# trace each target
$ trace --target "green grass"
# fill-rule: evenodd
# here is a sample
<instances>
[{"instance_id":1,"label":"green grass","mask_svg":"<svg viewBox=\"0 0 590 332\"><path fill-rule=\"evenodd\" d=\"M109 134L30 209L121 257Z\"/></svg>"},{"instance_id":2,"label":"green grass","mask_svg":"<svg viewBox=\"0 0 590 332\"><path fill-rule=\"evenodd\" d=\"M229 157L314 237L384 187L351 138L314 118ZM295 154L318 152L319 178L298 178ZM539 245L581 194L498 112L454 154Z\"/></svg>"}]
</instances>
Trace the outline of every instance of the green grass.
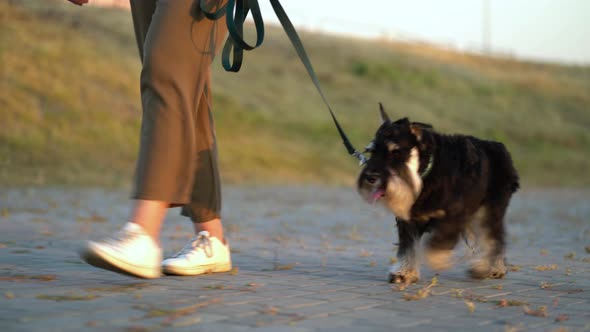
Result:
<instances>
[{"instance_id":1,"label":"green grass","mask_svg":"<svg viewBox=\"0 0 590 332\"><path fill-rule=\"evenodd\" d=\"M414 120L433 123L439 131L450 133L460 132L504 142L511 151L525 186L588 186L590 182L587 171L590 167L590 67L554 65L472 55L416 44L351 39L303 32L302 37L326 93L347 133L358 148L364 147L378 125L378 101L383 102L392 117L410 116ZM138 80L140 65L129 12L89 7L80 8L57 0L20 0L0 2L0 185L77 185L128 186L131 180L137 151L141 112ZM233 183L306 183L351 184L358 171L357 162L346 154L325 107L282 31L269 25L266 40L261 49L246 53L244 67L238 74L224 73L218 60L213 68L214 106L223 181Z\"/></svg>"}]
</instances>

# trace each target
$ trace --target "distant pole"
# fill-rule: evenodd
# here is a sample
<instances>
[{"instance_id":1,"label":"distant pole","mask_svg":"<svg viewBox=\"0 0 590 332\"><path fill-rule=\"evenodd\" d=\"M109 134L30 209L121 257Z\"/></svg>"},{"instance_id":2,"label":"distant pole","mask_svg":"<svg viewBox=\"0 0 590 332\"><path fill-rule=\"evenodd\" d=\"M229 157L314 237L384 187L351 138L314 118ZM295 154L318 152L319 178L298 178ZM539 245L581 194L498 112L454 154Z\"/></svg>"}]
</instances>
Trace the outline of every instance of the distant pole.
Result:
<instances>
[{"instance_id":1,"label":"distant pole","mask_svg":"<svg viewBox=\"0 0 590 332\"><path fill-rule=\"evenodd\" d=\"M491 19L490 0L483 0L482 9L482 14L483 18L482 22L483 26L482 25L483 53L487 54L491 53Z\"/></svg>"}]
</instances>

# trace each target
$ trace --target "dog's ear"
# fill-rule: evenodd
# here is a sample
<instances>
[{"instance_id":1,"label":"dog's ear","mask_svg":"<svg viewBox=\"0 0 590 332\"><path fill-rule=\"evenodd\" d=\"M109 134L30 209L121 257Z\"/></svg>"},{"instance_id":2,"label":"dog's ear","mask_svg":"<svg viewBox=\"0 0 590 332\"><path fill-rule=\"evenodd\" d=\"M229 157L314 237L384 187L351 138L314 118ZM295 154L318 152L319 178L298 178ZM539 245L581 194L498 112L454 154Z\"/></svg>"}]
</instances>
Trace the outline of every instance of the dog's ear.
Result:
<instances>
[{"instance_id":1,"label":"dog's ear","mask_svg":"<svg viewBox=\"0 0 590 332\"><path fill-rule=\"evenodd\" d=\"M425 128L421 126L414 123L413 122L410 126L410 131L416 138L419 143L422 139L422 135L423 131Z\"/></svg>"},{"instance_id":2,"label":"dog's ear","mask_svg":"<svg viewBox=\"0 0 590 332\"><path fill-rule=\"evenodd\" d=\"M477 149L470 139L465 142L465 148L466 164L471 165L472 165L478 162L479 158Z\"/></svg>"},{"instance_id":3,"label":"dog's ear","mask_svg":"<svg viewBox=\"0 0 590 332\"><path fill-rule=\"evenodd\" d=\"M420 122L412 122L410 126L410 130L412 134L416 137L418 141L422 140L423 131L426 130L430 130L434 129L432 125Z\"/></svg>"},{"instance_id":4,"label":"dog's ear","mask_svg":"<svg viewBox=\"0 0 590 332\"><path fill-rule=\"evenodd\" d=\"M383 123L388 123L390 122L390 118L389 117L385 111L382 103L380 102L379 101L380 112L381 118Z\"/></svg>"}]
</instances>

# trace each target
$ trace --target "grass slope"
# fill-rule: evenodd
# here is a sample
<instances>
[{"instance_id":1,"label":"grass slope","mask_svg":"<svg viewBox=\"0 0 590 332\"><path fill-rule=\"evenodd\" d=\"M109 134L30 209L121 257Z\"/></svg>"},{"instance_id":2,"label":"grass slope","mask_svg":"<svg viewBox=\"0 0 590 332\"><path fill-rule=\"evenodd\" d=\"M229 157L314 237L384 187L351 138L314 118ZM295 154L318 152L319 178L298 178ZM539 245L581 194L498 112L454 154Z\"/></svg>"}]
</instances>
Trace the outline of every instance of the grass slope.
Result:
<instances>
[{"instance_id":1,"label":"grass slope","mask_svg":"<svg viewBox=\"0 0 590 332\"><path fill-rule=\"evenodd\" d=\"M439 131L450 133L459 132L502 141L511 151L525 184L537 186L588 185L590 126L590 67L543 64L462 54L425 45L351 39L303 32L302 38L330 101L353 143L361 148L369 141L378 124L377 102L382 101L393 117L409 116L414 120L433 123ZM129 13L119 10L89 7L79 8L57 0L0 1L0 185L36 184L128 185L134 169L141 113L138 80L140 67ZM224 73L218 61L214 65L214 104L223 180L227 182L285 183L292 182L352 183L358 170L355 160L346 155L325 107L282 31L269 26L265 43L261 49L246 54L244 67L239 74Z\"/></svg>"}]
</instances>

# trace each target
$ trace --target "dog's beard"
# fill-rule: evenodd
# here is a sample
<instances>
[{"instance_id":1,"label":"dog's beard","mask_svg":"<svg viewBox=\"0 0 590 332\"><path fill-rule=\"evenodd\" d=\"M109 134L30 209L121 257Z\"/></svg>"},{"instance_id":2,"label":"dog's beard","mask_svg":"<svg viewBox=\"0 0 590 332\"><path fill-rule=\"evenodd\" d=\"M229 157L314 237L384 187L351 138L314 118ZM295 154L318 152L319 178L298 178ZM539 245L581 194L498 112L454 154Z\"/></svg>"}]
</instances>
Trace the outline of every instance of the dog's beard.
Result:
<instances>
[{"instance_id":1,"label":"dog's beard","mask_svg":"<svg viewBox=\"0 0 590 332\"><path fill-rule=\"evenodd\" d=\"M380 203L393 212L396 216L405 220L409 220L411 208L422 190L422 180L418 172L419 166L419 154L417 149L413 148L410 154L410 158L406 162L403 171L399 172L392 169L388 170L389 173L387 182L384 186L380 181L372 184L364 183L359 187L359 192L364 199L371 204Z\"/></svg>"},{"instance_id":2,"label":"dog's beard","mask_svg":"<svg viewBox=\"0 0 590 332\"><path fill-rule=\"evenodd\" d=\"M416 199L416 196L413 187L404 179L396 175L391 175L388 183L384 202L385 206L391 210L395 216L404 220L410 220L410 210Z\"/></svg>"},{"instance_id":3,"label":"dog's beard","mask_svg":"<svg viewBox=\"0 0 590 332\"><path fill-rule=\"evenodd\" d=\"M380 203L382 198L386 195L386 187L381 184L381 181L374 184L370 184L364 183L357 189L359 193L364 200L370 204L375 204L379 202Z\"/></svg>"}]
</instances>

